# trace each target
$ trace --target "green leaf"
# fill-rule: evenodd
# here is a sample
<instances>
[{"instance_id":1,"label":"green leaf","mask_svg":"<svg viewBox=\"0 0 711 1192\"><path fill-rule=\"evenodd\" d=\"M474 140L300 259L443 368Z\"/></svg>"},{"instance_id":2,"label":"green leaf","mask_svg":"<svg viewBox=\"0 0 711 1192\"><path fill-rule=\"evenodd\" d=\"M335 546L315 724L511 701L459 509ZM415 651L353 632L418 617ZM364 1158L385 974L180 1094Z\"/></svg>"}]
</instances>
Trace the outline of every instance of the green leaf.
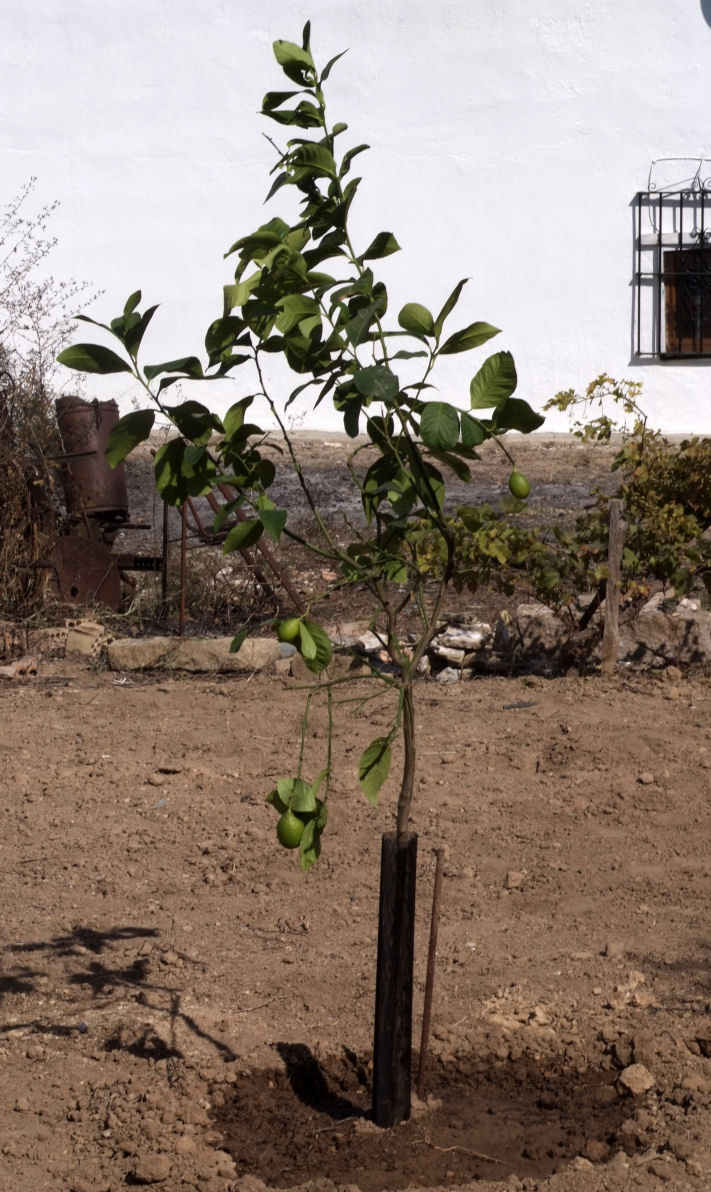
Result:
<instances>
[{"instance_id":1,"label":"green leaf","mask_svg":"<svg viewBox=\"0 0 711 1192\"><path fill-rule=\"evenodd\" d=\"M273 43L273 50L277 61L288 78L300 85L306 86L311 82L315 72L314 64L311 54L294 43L284 40L278 40Z\"/></svg>"},{"instance_id":2,"label":"green leaf","mask_svg":"<svg viewBox=\"0 0 711 1192\"><path fill-rule=\"evenodd\" d=\"M135 311L141 301L142 293L140 289L131 294L127 300L124 307L124 318L128 319L131 314Z\"/></svg>"},{"instance_id":3,"label":"green leaf","mask_svg":"<svg viewBox=\"0 0 711 1192\"><path fill-rule=\"evenodd\" d=\"M184 501L187 491L182 472L184 454L186 446L182 439L173 439L163 445L156 453L154 460L154 474L156 489L166 503L172 505L179 505Z\"/></svg>"},{"instance_id":4,"label":"green leaf","mask_svg":"<svg viewBox=\"0 0 711 1192\"><path fill-rule=\"evenodd\" d=\"M131 366L110 349L100 345L88 344L76 344L62 351L57 357L57 361L67 367L80 372L103 375L132 371Z\"/></svg>"},{"instance_id":5,"label":"green leaf","mask_svg":"<svg viewBox=\"0 0 711 1192\"><path fill-rule=\"evenodd\" d=\"M471 382L470 387L471 409L479 409L501 406L515 390L517 385L517 375L513 357L509 351L502 351L491 356L485 361Z\"/></svg>"},{"instance_id":6,"label":"green leaf","mask_svg":"<svg viewBox=\"0 0 711 1192\"><path fill-rule=\"evenodd\" d=\"M303 873L308 873L317 862L321 851L321 836L326 824L328 811L325 804L321 804L318 816L314 819L309 820L305 827L299 846L300 865Z\"/></svg>"},{"instance_id":7,"label":"green leaf","mask_svg":"<svg viewBox=\"0 0 711 1192\"><path fill-rule=\"evenodd\" d=\"M361 144L345 152L343 156L339 173L339 177L344 177L349 171L352 160L361 153L368 150L370 146L366 144Z\"/></svg>"},{"instance_id":8,"label":"green leaf","mask_svg":"<svg viewBox=\"0 0 711 1192\"><path fill-rule=\"evenodd\" d=\"M484 523L482 511L479 507L462 505L457 508L457 515L468 530L474 533L481 529Z\"/></svg>"},{"instance_id":9,"label":"green leaf","mask_svg":"<svg viewBox=\"0 0 711 1192\"><path fill-rule=\"evenodd\" d=\"M288 808L294 790L295 784L298 780L290 777L281 778L277 781L276 790L278 795L284 802Z\"/></svg>"},{"instance_id":10,"label":"green leaf","mask_svg":"<svg viewBox=\"0 0 711 1192\"><path fill-rule=\"evenodd\" d=\"M162 373L179 373L184 374L191 379L204 379L201 361L194 355L155 365L145 366L144 372L147 379L151 380Z\"/></svg>"},{"instance_id":11,"label":"green leaf","mask_svg":"<svg viewBox=\"0 0 711 1192\"><path fill-rule=\"evenodd\" d=\"M442 402L429 402L425 406L421 416L420 433L423 440L427 446L439 451L449 451L456 445L459 437L459 416L457 411L449 404Z\"/></svg>"},{"instance_id":12,"label":"green leaf","mask_svg":"<svg viewBox=\"0 0 711 1192\"><path fill-rule=\"evenodd\" d=\"M473 449L480 445L488 438L488 434L480 421L474 418L464 410L460 413L461 431L461 436L462 446L468 450Z\"/></svg>"},{"instance_id":13,"label":"green leaf","mask_svg":"<svg viewBox=\"0 0 711 1192\"><path fill-rule=\"evenodd\" d=\"M453 354L467 351L480 346L495 335L499 334L499 330L485 322L478 321L455 333L447 339L440 349L440 354Z\"/></svg>"},{"instance_id":14,"label":"green leaf","mask_svg":"<svg viewBox=\"0 0 711 1192\"><path fill-rule=\"evenodd\" d=\"M223 554L239 550L245 550L254 545L262 535L264 528L261 519L247 519L231 529L228 534L223 545Z\"/></svg>"},{"instance_id":15,"label":"green leaf","mask_svg":"<svg viewBox=\"0 0 711 1192\"><path fill-rule=\"evenodd\" d=\"M300 624L300 637L301 641L300 652L308 668L315 674L321 674L329 664L332 658L332 646L328 635L320 625L309 618L304 618ZM312 657L310 653L308 657L303 648L304 636L305 629L315 652Z\"/></svg>"},{"instance_id":16,"label":"green leaf","mask_svg":"<svg viewBox=\"0 0 711 1192\"><path fill-rule=\"evenodd\" d=\"M494 417L495 429L500 430L514 430L527 434L539 429L545 421L544 417L536 413L525 400L515 398L511 398L495 411Z\"/></svg>"},{"instance_id":17,"label":"green leaf","mask_svg":"<svg viewBox=\"0 0 711 1192\"><path fill-rule=\"evenodd\" d=\"M404 330L417 337L430 336L434 335L434 320L430 311L424 306L418 303L407 303L401 310L398 316L398 323Z\"/></svg>"},{"instance_id":18,"label":"green leaf","mask_svg":"<svg viewBox=\"0 0 711 1192\"><path fill-rule=\"evenodd\" d=\"M294 790L290 802L290 807L293 812L305 815L309 815L315 813L317 809L317 802L311 786L303 780L297 780L294 785Z\"/></svg>"},{"instance_id":19,"label":"green leaf","mask_svg":"<svg viewBox=\"0 0 711 1192\"><path fill-rule=\"evenodd\" d=\"M330 177L335 177L336 170L334 158L328 149L322 145L310 142L292 152L288 163L298 169L303 169Z\"/></svg>"},{"instance_id":20,"label":"green leaf","mask_svg":"<svg viewBox=\"0 0 711 1192\"><path fill-rule=\"evenodd\" d=\"M230 644L229 651L231 653L237 653L250 633L249 628L236 634L233 638Z\"/></svg>"},{"instance_id":21,"label":"green leaf","mask_svg":"<svg viewBox=\"0 0 711 1192\"><path fill-rule=\"evenodd\" d=\"M312 788L314 795L317 795L320 788L323 782L328 776L329 772L327 768L323 768L317 775L312 784Z\"/></svg>"},{"instance_id":22,"label":"green leaf","mask_svg":"<svg viewBox=\"0 0 711 1192\"><path fill-rule=\"evenodd\" d=\"M378 794L389 774L392 759L389 738L375 738L361 756L359 764L359 781L362 789L371 804L376 807Z\"/></svg>"},{"instance_id":23,"label":"green leaf","mask_svg":"<svg viewBox=\"0 0 711 1192\"><path fill-rule=\"evenodd\" d=\"M166 411L182 436L189 440L197 445L203 445L209 442L213 432L222 432L224 428L219 417L202 404L193 400L188 400L175 407L166 407Z\"/></svg>"},{"instance_id":24,"label":"green leaf","mask_svg":"<svg viewBox=\"0 0 711 1192\"><path fill-rule=\"evenodd\" d=\"M209 355L211 363L215 363L229 354L245 328L243 320L236 316L228 315L214 321L209 327L205 337L205 348Z\"/></svg>"},{"instance_id":25,"label":"green leaf","mask_svg":"<svg viewBox=\"0 0 711 1192\"><path fill-rule=\"evenodd\" d=\"M217 477L217 467L204 445L198 445L184 444L184 449L180 472L182 484L186 495L196 497L207 495L215 485Z\"/></svg>"},{"instance_id":26,"label":"green leaf","mask_svg":"<svg viewBox=\"0 0 711 1192\"><path fill-rule=\"evenodd\" d=\"M471 472L467 463L459 455L449 451L442 451L430 448L431 456L439 462L449 468L463 483L471 483Z\"/></svg>"},{"instance_id":27,"label":"green leaf","mask_svg":"<svg viewBox=\"0 0 711 1192\"><path fill-rule=\"evenodd\" d=\"M436 319L434 323L434 333L437 340L440 338L445 320L457 304L463 288L469 279L465 278L460 281L450 295Z\"/></svg>"},{"instance_id":28,"label":"green leaf","mask_svg":"<svg viewBox=\"0 0 711 1192\"><path fill-rule=\"evenodd\" d=\"M253 402L253 397L246 397L233 404L229 409L222 420L223 422L225 438L229 440L238 432L241 431L244 425L244 418L246 411Z\"/></svg>"},{"instance_id":29,"label":"green leaf","mask_svg":"<svg viewBox=\"0 0 711 1192\"><path fill-rule=\"evenodd\" d=\"M282 313L277 317L276 325L277 330L285 335L289 333L307 319L315 319L320 326L321 314L318 303L311 297L300 294L289 294L278 300L277 305Z\"/></svg>"},{"instance_id":30,"label":"green leaf","mask_svg":"<svg viewBox=\"0 0 711 1192\"><path fill-rule=\"evenodd\" d=\"M398 251L400 251L400 247L392 233L385 231L377 234L373 241L361 256L360 261L377 259L381 259Z\"/></svg>"},{"instance_id":31,"label":"green leaf","mask_svg":"<svg viewBox=\"0 0 711 1192\"><path fill-rule=\"evenodd\" d=\"M267 115L295 96L302 92L293 90L284 92L268 92L264 97L262 103L262 113Z\"/></svg>"},{"instance_id":32,"label":"green leaf","mask_svg":"<svg viewBox=\"0 0 711 1192\"><path fill-rule=\"evenodd\" d=\"M370 303L359 311L345 324L344 329L349 341L354 348L366 340L368 329L375 320L377 316L383 312L383 303L381 299Z\"/></svg>"},{"instance_id":33,"label":"green leaf","mask_svg":"<svg viewBox=\"0 0 711 1192\"><path fill-rule=\"evenodd\" d=\"M304 620L299 623L299 640L297 648L306 663L315 660L317 653L316 644Z\"/></svg>"},{"instance_id":34,"label":"green leaf","mask_svg":"<svg viewBox=\"0 0 711 1192\"><path fill-rule=\"evenodd\" d=\"M120 419L112 429L109 435L105 452L106 459L110 467L115 468L133 450L135 446L149 438L155 419L155 412L151 410L140 410L131 412Z\"/></svg>"},{"instance_id":35,"label":"green leaf","mask_svg":"<svg viewBox=\"0 0 711 1192\"><path fill-rule=\"evenodd\" d=\"M286 800L280 795L277 783L277 788L273 789L265 798L265 802L275 808L280 815L284 814L289 809L288 797Z\"/></svg>"},{"instance_id":36,"label":"green leaf","mask_svg":"<svg viewBox=\"0 0 711 1192\"><path fill-rule=\"evenodd\" d=\"M146 310L142 316L131 326L126 329L123 338L124 345L131 355L134 360L136 359L144 334L153 316L159 307L155 305ZM140 291L136 292L140 295Z\"/></svg>"},{"instance_id":37,"label":"green leaf","mask_svg":"<svg viewBox=\"0 0 711 1192\"><path fill-rule=\"evenodd\" d=\"M388 402L396 398L399 392L399 380L386 365L375 365L361 370L355 374L353 379L356 388L361 395L375 400Z\"/></svg>"},{"instance_id":38,"label":"green leaf","mask_svg":"<svg viewBox=\"0 0 711 1192\"><path fill-rule=\"evenodd\" d=\"M273 541L278 542L280 538L287 521L288 514L286 510L280 510L273 508L266 508L261 501L259 506L260 518L265 532Z\"/></svg>"},{"instance_id":39,"label":"green leaf","mask_svg":"<svg viewBox=\"0 0 711 1192\"><path fill-rule=\"evenodd\" d=\"M344 50L330 59L323 71L321 75L320 82L321 84L327 80L332 68L339 59L345 55L348 51ZM333 130L335 135L338 128L337 124Z\"/></svg>"}]
</instances>

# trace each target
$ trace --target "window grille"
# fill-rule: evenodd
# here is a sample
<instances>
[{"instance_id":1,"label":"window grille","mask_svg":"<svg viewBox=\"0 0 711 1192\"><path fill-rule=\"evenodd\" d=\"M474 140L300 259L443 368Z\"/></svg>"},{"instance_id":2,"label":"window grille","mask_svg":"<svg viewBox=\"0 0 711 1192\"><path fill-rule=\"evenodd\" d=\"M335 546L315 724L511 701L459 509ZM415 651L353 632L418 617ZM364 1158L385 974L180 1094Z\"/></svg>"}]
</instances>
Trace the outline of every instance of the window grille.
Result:
<instances>
[{"instance_id":1,"label":"window grille","mask_svg":"<svg viewBox=\"0 0 711 1192\"><path fill-rule=\"evenodd\" d=\"M687 171L689 159L666 159L653 163L648 190L638 193L635 200L635 291L634 350L636 356L666 359L697 359L711 356L711 176L704 177L704 167L711 174L711 163L698 159L695 173L674 184L664 184L664 173L683 164Z\"/></svg>"}]
</instances>

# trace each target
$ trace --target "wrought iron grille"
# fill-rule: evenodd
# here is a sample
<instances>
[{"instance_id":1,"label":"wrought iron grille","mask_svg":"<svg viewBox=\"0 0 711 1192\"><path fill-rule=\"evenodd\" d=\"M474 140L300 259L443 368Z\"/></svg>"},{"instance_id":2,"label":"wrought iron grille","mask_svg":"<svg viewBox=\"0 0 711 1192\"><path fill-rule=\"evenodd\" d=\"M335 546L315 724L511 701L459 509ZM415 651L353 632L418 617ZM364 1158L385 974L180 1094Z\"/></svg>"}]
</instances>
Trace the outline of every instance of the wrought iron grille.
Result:
<instances>
[{"instance_id":1,"label":"wrought iron grille","mask_svg":"<svg viewBox=\"0 0 711 1192\"><path fill-rule=\"evenodd\" d=\"M654 182L655 167L671 160L653 164L649 190L637 194L634 204L635 222L635 278L634 346L635 356L668 359L711 358L711 176L703 177L705 165L711 175L711 163L699 160L695 174L676 187Z\"/></svg>"}]
</instances>

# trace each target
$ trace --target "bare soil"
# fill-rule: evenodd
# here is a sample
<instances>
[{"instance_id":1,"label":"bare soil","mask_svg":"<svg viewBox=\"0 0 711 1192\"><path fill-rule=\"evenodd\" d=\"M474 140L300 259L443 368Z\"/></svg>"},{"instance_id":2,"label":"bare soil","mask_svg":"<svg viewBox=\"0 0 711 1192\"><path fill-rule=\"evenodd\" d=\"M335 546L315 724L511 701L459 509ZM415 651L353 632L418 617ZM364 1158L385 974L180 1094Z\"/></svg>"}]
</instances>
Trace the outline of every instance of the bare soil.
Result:
<instances>
[{"instance_id":1,"label":"bare soil","mask_svg":"<svg viewBox=\"0 0 711 1192\"><path fill-rule=\"evenodd\" d=\"M397 780L390 779L375 810L360 795L355 775L360 751L390 721L387 701L369 701L365 680L336 711L336 777L322 859L308 878L275 840L275 813L263 800L278 776L293 772L304 694L299 680L282 675L185 678L155 674L123 676L74 659L44 664L35 683L0 683L2 962L0 970L0 1188L15 1192L113 1192L141 1184L192 1192L262 1192L266 1189L475 1189L479 1192L588 1192L711 1188L711 809L711 690L702 674L484 678L445 687L423 680L418 690L419 776L414 826L420 838L416 935L415 1045L421 1020L435 847L447 845L429 1067L424 1093L407 1124L382 1132L369 1119L380 837L393 823ZM580 448L554 442L516 452L550 508L570 517L605 470ZM327 715L317 704L307 752L311 772L323 766ZM492 461L488 484L504 486L507 473ZM324 483L340 485L341 455L337 461ZM626 1089L629 1068L647 1091Z\"/></svg>"}]
</instances>

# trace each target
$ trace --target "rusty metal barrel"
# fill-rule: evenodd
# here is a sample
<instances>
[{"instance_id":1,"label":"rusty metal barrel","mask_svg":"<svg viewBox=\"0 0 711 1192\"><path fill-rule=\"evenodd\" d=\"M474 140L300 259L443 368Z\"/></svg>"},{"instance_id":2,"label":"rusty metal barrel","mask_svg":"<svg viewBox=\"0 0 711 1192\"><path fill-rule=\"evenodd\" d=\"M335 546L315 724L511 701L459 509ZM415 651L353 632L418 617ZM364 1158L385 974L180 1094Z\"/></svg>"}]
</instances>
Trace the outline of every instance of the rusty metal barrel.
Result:
<instances>
[{"instance_id":1,"label":"rusty metal barrel","mask_svg":"<svg viewBox=\"0 0 711 1192\"><path fill-rule=\"evenodd\" d=\"M115 469L110 468L104 455L109 435L119 418L118 407L115 401L86 401L77 396L65 396L55 400L57 420L63 447L62 476L68 514L94 517L109 521L124 521L128 519L128 503L125 468L122 463Z\"/></svg>"}]
</instances>

